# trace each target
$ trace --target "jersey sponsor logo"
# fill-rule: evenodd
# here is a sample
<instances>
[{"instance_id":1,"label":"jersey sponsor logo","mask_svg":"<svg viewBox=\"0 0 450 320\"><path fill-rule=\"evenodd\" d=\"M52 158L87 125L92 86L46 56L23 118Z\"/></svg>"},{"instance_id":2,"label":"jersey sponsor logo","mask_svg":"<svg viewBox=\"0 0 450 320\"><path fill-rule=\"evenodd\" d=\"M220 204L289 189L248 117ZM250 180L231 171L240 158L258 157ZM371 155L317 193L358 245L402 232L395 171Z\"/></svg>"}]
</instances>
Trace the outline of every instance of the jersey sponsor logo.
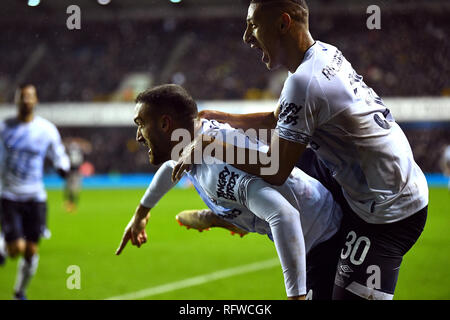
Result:
<instances>
[{"instance_id":1,"label":"jersey sponsor logo","mask_svg":"<svg viewBox=\"0 0 450 320\"><path fill-rule=\"evenodd\" d=\"M223 198L229 200L237 201L236 197L234 195L234 188L236 184L236 182L239 177L239 175L234 172L229 170L227 166L224 167L224 168L219 174L216 192L218 198Z\"/></svg>"},{"instance_id":2,"label":"jersey sponsor logo","mask_svg":"<svg viewBox=\"0 0 450 320\"><path fill-rule=\"evenodd\" d=\"M280 106L280 110L279 119L281 121L285 124L288 124L297 125L298 115L299 111L303 108L303 106L299 106L294 103L281 102Z\"/></svg>"},{"instance_id":3,"label":"jersey sponsor logo","mask_svg":"<svg viewBox=\"0 0 450 320\"><path fill-rule=\"evenodd\" d=\"M338 50L337 49L331 62L331 63L322 70L322 74L329 80L337 74L340 70L342 66L344 58L342 53Z\"/></svg>"}]
</instances>

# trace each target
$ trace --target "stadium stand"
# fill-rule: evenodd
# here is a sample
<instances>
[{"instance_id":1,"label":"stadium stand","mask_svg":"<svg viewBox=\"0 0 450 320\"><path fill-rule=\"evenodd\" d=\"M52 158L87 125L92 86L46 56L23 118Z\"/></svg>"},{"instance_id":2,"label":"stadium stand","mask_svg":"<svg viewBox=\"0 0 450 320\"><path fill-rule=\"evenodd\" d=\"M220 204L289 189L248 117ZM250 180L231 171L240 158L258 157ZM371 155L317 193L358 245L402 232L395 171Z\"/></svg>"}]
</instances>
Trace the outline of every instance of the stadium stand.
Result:
<instances>
[{"instance_id":1,"label":"stadium stand","mask_svg":"<svg viewBox=\"0 0 450 320\"><path fill-rule=\"evenodd\" d=\"M279 85L270 91L271 84L279 74L268 72L259 60L258 53L251 50L241 40L245 25L244 18L178 19L167 18L148 21L134 21L124 20L84 23L82 32L76 32L33 21L20 27L15 23L2 23L0 58L0 87L12 86L19 76L18 71L27 72L26 80L39 84L40 101L110 101L115 91L127 74L135 72L146 73L154 83L174 82L182 84L199 100L242 99L251 96L250 88L269 92L265 95L256 95L257 98L278 96ZM366 83L382 96L424 96L449 94L450 84L444 74L450 74L448 24L447 11L438 12L416 11L407 14L400 11L383 13L381 30L369 30L365 28L367 15L356 12L313 12L311 16L311 31L315 38L338 46L360 74L364 75ZM11 97L11 91L0 90L0 101L8 101Z\"/></svg>"},{"instance_id":2,"label":"stadium stand","mask_svg":"<svg viewBox=\"0 0 450 320\"><path fill-rule=\"evenodd\" d=\"M276 99L287 71L268 72L260 61L259 53L251 49L241 41L245 25L244 16L206 18L164 17L134 19L114 18L83 21L82 31L70 31L62 25L34 19L20 25L14 20L3 19L0 23L2 30L0 36L0 103L11 103L15 85L24 80L37 84L40 102L91 102L132 101L137 92L123 87L124 79L133 74L145 75L150 85L172 82L184 85L198 101L215 100ZM449 25L449 5L441 9L434 7L411 11L397 10L383 10L381 30L366 30L367 13L356 10L313 10L310 17L311 31L315 38L338 46L359 73L364 76L365 82L383 97L450 96ZM128 128L120 127L61 127L62 136L78 136L90 140L95 150L86 159L94 164L97 173L120 172L146 172L155 170L148 166L146 152L132 141L135 133L131 123ZM444 146L449 144L449 122L431 127L405 125L405 129L418 163L427 172L439 172L438 159ZM324 7L337 1L320 1ZM436 146L431 153L428 147L431 143Z\"/></svg>"}]
</instances>

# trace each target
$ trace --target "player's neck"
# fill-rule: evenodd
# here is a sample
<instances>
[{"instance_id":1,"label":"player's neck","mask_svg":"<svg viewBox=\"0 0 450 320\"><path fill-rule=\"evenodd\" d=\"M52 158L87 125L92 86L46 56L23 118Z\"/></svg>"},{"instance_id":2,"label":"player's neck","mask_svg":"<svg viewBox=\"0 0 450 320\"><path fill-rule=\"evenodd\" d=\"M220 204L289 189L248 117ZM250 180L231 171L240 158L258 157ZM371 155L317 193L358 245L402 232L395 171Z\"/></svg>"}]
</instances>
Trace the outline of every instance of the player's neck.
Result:
<instances>
[{"instance_id":1,"label":"player's neck","mask_svg":"<svg viewBox=\"0 0 450 320\"><path fill-rule=\"evenodd\" d=\"M195 120L194 118L193 128L193 132L191 132L191 136L193 139L199 134L200 130L202 127L202 122L200 118L196 118Z\"/></svg>"},{"instance_id":2,"label":"player's neck","mask_svg":"<svg viewBox=\"0 0 450 320\"><path fill-rule=\"evenodd\" d=\"M26 114L19 113L17 119L21 122L27 123L31 122L34 118L34 113L24 113Z\"/></svg>"},{"instance_id":3,"label":"player's neck","mask_svg":"<svg viewBox=\"0 0 450 320\"><path fill-rule=\"evenodd\" d=\"M304 60L304 56L306 52L315 42L308 30L305 31L298 33L296 41L290 42L292 47L287 50L289 54L287 58L287 63L286 68L293 74Z\"/></svg>"}]
</instances>

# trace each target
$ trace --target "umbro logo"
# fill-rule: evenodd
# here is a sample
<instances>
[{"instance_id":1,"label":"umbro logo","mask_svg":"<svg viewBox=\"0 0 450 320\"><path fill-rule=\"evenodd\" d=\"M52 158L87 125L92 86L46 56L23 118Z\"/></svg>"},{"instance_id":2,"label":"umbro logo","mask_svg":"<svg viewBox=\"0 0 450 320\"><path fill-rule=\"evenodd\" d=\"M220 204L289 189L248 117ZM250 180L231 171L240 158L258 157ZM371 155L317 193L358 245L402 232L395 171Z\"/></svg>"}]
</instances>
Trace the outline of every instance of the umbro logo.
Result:
<instances>
[{"instance_id":1,"label":"umbro logo","mask_svg":"<svg viewBox=\"0 0 450 320\"><path fill-rule=\"evenodd\" d=\"M354 271L347 265L341 265L340 268L344 273L350 273Z\"/></svg>"}]
</instances>

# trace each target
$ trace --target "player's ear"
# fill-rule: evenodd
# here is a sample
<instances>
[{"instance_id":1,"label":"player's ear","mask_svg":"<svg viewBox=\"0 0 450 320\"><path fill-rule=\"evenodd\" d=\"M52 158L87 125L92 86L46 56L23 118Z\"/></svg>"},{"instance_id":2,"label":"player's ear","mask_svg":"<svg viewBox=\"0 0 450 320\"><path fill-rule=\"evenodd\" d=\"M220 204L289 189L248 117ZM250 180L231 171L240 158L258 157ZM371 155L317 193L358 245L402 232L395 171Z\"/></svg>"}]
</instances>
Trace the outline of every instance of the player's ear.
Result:
<instances>
[{"instance_id":1,"label":"player's ear","mask_svg":"<svg viewBox=\"0 0 450 320\"><path fill-rule=\"evenodd\" d=\"M288 13L285 12L281 14L280 18L279 29L282 34L285 34L290 28L292 23L292 19Z\"/></svg>"},{"instance_id":2,"label":"player's ear","mask_svg":"<svg viewBox=\"0 0 450 320\"><path fill-rule=\"evenodd\" d=\"M168 132L170 129L172 125L172 120L170 116L166 115L162 115L160 119L160 129L164 132Z\"/></svg>"}]
</instances>

